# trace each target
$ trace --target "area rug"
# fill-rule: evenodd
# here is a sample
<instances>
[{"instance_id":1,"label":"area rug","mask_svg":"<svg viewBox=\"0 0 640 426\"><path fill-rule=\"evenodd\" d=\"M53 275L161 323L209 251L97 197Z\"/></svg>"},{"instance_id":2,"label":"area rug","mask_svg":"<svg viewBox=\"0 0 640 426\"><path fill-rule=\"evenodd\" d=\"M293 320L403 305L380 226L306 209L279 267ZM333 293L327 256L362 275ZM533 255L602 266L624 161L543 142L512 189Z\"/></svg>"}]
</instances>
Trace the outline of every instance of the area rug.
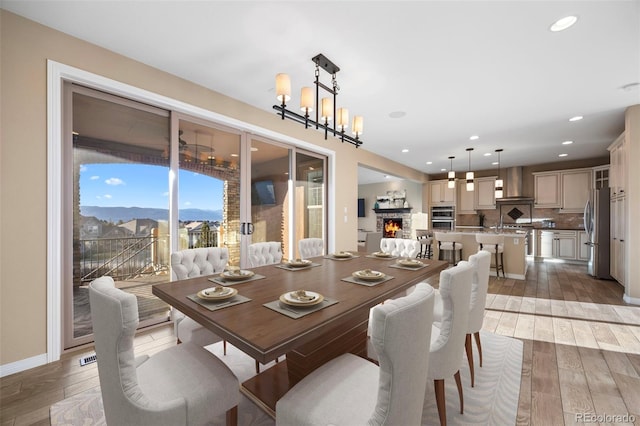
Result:
<instances>
[{"instance_id":1,"label":"area rug","mask_svg":"<svg viewBox=\"0 0 640 426\"><path fill-rule=\"evenodd\" d=\"M480 332L483 350L483 367L478 367L477 351L474 350L475 364L475 387L471 388L468 368L466 357L462 356L461 367L461 376L464 389L464 414L459 414L459 401L454 379L445 380L447 415L447 422L451 425L515 425L520 386L523 352L523 344L519 340L486 332ZM50 409L51 426L71 425L105 425L100 390L96 387L54 404ZM206 348L222 359L234 372L241 382L255 375L254 360L229 344L227 354L222 356L222 343L217 343ZM273 426L276 422L242 395L239 407L238 424L242 426ZM428 383L426 393L422 424L427 425L439 424L433 385ZM212 425L225 425L224 414L212 420Z\"/></svg>"}]
</instances>

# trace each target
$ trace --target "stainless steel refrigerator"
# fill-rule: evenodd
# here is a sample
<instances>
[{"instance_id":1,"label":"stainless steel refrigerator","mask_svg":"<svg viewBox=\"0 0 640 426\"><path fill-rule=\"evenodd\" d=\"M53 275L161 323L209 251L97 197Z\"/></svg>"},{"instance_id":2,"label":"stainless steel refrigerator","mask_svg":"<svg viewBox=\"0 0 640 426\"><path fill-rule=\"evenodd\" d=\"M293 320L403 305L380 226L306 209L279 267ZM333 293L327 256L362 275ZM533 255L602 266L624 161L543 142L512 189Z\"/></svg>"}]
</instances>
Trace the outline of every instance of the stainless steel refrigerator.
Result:
<instances>
[{"instance_id":1,"label":"stainless steel refrigerator","mask_svg":"<svg viewBox=\"0 0 640 426\"><path fill-rule=\"evenodd\" d=\"M588 242L586 243L589 247L588 274L600 279L611 279L610 272L610 192L609 187L605 188L592 190L589 201L588 200L584 210L584 223L585 229L588 235Z\"/></svg>"}]
</instances>

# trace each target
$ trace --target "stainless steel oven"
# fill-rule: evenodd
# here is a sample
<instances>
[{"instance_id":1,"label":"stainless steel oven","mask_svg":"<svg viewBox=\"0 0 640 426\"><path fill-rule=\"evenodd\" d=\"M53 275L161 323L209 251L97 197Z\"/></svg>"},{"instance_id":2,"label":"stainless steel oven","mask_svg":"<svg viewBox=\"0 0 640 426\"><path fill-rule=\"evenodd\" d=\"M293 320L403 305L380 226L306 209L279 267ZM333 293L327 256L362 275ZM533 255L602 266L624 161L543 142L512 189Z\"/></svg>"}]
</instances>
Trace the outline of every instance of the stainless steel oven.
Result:
<instances>
[{"instance_id":1,"label":"stainless steel oven","mask_svg":"<svg viewBox=\"0 0 640 426\"><path fill-rule=\"evenodd\" d=\"M432 230L453 230L455 226L455 206L431 206L431 214L430 218Z\"/></svg>"}]
</instances>

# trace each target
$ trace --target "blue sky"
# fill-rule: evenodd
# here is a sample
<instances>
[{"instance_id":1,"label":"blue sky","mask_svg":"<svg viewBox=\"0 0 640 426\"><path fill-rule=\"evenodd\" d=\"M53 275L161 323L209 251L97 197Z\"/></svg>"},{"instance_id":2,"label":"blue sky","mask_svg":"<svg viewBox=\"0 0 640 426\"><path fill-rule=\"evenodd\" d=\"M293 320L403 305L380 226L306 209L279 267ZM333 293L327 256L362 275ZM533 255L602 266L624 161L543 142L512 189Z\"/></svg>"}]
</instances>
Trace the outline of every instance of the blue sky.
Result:
<instances>
[{"instance_id":1,"label":"blue sky","mask_svg":"<svg viewBox=\"0 0 640 426\"><path fill-rule=\"evenodd\" d=\"M80 179L81 205L91 205L107 207L130 207L169 208L168 183L168 168L161 166L117 163L113 164L90 164L82 165L80 171ZM188 171L181 170L179 176L179 209L194 208L206 210L217 210L222 209L222 199L223 181Z\"/></svg>"}]
</instances>

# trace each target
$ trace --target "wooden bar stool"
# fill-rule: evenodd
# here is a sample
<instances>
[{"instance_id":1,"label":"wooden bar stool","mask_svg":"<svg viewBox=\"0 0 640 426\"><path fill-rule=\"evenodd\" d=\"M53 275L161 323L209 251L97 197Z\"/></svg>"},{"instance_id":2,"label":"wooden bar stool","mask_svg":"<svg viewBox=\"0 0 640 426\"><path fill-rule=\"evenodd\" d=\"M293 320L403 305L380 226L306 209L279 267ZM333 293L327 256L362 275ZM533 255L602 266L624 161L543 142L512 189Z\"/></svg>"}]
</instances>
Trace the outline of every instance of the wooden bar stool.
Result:
<instances>
[{"instance_id":1,"label":"wooden bar stool","mask_svg":"<svg viewBox=\"0 0 640 426\"><path fill-rule=\"evenodd\" d=\"M502 271L503 277L506 277L504 269L504 261L503 257L504 251L504 235L500 235L488 233L478 233L476 236L476 241L479 245L478 251L484 250L494 254L496 275L499 279L500 275L500 271Z\"/></svg>"},{"instance_id":2,"label":"wooden bar stool","mask_svg":"<svg viewBox=\"0 0 640 426\"><path fill-rule=\"evenodd\" d=\"M444 260L443 256L445 252L450 253L451 263L455 266L462 258L462 251L463 247L462 240L462 234L454 232L435 232L435 238L438 242L438 248L439 252L438 256L438 260Z\"/></svg>"}]
</instances>

